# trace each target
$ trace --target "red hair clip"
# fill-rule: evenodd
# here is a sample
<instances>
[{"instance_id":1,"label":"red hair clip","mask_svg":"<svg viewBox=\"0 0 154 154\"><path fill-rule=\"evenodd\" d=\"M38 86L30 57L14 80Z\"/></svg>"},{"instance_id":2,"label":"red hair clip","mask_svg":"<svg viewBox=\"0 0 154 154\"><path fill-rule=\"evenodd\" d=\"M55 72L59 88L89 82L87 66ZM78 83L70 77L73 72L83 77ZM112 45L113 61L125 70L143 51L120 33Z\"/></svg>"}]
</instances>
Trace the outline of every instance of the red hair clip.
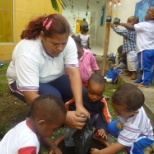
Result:
<instances>
[{"instance_id":1,"label":"red hair clip","mask_svg":"<svg viewBox=\"0 0 154 154\"><path fill-rule=\"evenodd\" d=\"M45 26L46 30L50 30L49 29L52 23L52 19L50 22L49 20L49 23Z\"/></svg>"},{"instance_id":2,"label":"red hair clip","mask_svg":"<svg viewBox=\"0 0 154 154\"><path fill-rule=\"evenodd\" d=\"M44 28L47 22L48 18L46 18L43 22L43 26Z\"/></svg>"}]
</instances>

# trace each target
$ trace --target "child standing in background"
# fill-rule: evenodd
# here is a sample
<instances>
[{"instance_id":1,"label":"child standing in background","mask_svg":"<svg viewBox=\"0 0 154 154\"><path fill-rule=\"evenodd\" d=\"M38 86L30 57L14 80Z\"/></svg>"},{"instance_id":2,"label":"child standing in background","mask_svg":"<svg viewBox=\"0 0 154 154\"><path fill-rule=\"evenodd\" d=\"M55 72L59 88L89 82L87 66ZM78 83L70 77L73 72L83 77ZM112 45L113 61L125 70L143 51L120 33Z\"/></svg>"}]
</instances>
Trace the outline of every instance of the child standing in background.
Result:
<instances>
[{"instance_id":1,"label":"child standing in background","mask_svg":"<svg viewBox=\"0 0 154 154\"><path fill-rule=\"evenodd\" d=\"M91 49L90 46L90 37L87 33L89 30L87 26L82 26L80 30L81 32L79 36L78 36L81 40L81 42L83 46L83 48L87 49Z\"/></svg>"},{"instance_id":2,"label":"child standing in background","mask_svg":"<svg viewBox=\"0 0 154 154\"><path fill-rule=\"evenodd\" d=\"M49 94L45 94L47 95L42 95L36 98L34 101L32 105L31 114L30 118L18 124L7 133L0 142L0 154L38 154L40 149L40 140L41 140L51 148L50 150L55 153L58 154L62 154L61 150L51 141L50 137L55 130L62 126L65 122L66 115L66 111L64 103L58 98L56 96Z\"/></svg>"},{"instance_id":3,"label":"child standing in background","mask_svg":"<svg viewBox=\"0 0 154 154\"><path fill-rule=\"evenodd\" d=\"M139 78L135 81L139 87L143 87L147 88L148 87L151 80L151 70L153 62L154 54L154 8L153 6L149 8L145 17L145 22L137 23L139 24L131 25L126 23L122 23L119 25L123 26L128 29L134 31L136 31L137 35L137 44L138 60L139 64L140 74Z\"/></svg>"},{"instance_id":4,"label":"child standing in background","mask_svg":"<svg viewBox=\"0 0 154 154\"><path fill-rule=\"evenodd\" d=\"M92 73L93 70L96 74L98 72L99 68L97 64L96 60L93 54L88 50L84 48L83 47L81 43L81 39L79 37L73 36L72 36L77 46L78 54L79 64L79 68L82 81L82 82L85 86L87 82Z\"/></svg>"},{"instance_id":5,"label":"child standing in background","mask_svg":"<svg viewBox=\"0 0 154 154\"><path fill-rule=\"evenodd\" d=\"M111 25L111 29L112 27L114 31L118 34L122 36L123 36L123 52L126 53L127 63L127 67L131 74L131 79L134 80L137 78L137 64L138 66L137 60L136 43L136 33L135 31L131 31L126 29L127 30L120 30L116 25L112 24ZM131 25L133 25L137 23L138 23L138 18L134 16L132 16L128 18L127 23ZM119 25L121 25L120 23Z\"/></svg>"},{"instance_id":6,"label":"child standing in background","mask_svg":"<svg viewBox=\"0 0 154 154\"><path fill-rule=\"evenodd\" d=\"M118 116L118 120L112 122L108 124L108 131L114 136L118 138L116 143L112 144L106 148L105 148L101 150L95 149L91 149L91 154L116 154L120 151L126 147L129 152L127 153L134 154L144 154L143 149L149 146L154 142L154 138L153 129L150 122L149 118L147 116L145 111L143 107L144 103L145 100L144 95L140 89L134 85L132 84L124 84L113 93L111 100L111 104L115 112Z\"/></svg>"}]
</instances>

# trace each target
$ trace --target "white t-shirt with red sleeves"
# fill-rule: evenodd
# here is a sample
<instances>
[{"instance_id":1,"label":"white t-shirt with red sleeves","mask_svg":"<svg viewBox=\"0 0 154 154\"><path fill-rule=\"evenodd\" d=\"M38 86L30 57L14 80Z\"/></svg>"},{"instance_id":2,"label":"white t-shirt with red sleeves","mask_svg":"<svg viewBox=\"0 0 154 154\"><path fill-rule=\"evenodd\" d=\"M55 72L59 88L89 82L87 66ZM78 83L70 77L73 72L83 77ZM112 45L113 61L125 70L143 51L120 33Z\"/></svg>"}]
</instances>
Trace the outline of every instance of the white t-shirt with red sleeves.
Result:
<instances>
[{"instance_id":1,"label":"white t-shirt with red sleeves","mask_svg":"<svg viewBox=\"0 0 154 154\"><path fill-rule=\"evenodd\" d=\"M38 154L40 149L40 144L38 136L35 133L30 127L27 120L24 121L18 124L13 128L6 133L6 134L0 142L0 154Z\"/></svg>"},{"instance_id":2,"label":"white t-shirt with red sleeves","mask_svg":"<svg viewBox=\"0 0 154 154\"><path fill-rule=\"evenodd\" d=\"M154 140L153 128L152 127L149 118L147 116L143 107L142 107L137 111L139 111L137 115L128 118L124 118L118 117L118 118L123 125L123 129L120 133L118 137L118 142L123 145L126 146L132 146L134 142L135 142L141 137L145 136L153 140Z\"/></svg>"}]
</instances>

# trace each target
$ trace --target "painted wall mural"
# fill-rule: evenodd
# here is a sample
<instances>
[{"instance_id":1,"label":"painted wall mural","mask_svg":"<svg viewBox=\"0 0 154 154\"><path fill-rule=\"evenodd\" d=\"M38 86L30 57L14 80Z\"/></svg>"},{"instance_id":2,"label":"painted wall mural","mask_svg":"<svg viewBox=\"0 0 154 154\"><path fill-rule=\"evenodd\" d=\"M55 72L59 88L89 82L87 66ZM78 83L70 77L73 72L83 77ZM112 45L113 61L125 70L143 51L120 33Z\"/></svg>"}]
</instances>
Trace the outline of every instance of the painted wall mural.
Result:
<instances>
[{"instance_id":1,"label":"painted wall mural","mask_svg":"<svg viewBox=\"0 0 154 154\"><path fill-rule=\"evenodd\" d=\"M154 0L142 0L136 4L135 13L135 17L136 15L139 19L139 23L140 22L144 21L144 18L146 14L148 9L150 6L154 6Z\"/></svg>"}]
</instances>

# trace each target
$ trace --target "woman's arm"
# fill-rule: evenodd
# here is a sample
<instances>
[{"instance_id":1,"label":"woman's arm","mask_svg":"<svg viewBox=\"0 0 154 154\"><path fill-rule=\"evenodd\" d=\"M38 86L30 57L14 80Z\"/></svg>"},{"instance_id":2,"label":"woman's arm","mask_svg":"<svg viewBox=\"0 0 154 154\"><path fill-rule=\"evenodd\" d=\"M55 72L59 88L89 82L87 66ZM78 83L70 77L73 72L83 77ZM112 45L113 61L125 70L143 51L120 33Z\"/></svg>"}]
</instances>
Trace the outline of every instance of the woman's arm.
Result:
<instances>
[{"instance_id":1,"label":"woman's arm","mask_svg":"<svg viewBox=\"0 0 154 154\"><path fill-rule=\"evenodd\" d=\"M39 96L38 91L23 91L22 94L23 94L26 101L29 105L33 105L32 104L35 98Z\"/></svg>"},{"instance_id":2,"label":"woman's arm","mask_svg":"<svg viewBox=\"0 0 154 154\"><path fill-rule=\"evenodd\" d=\"M75 101L76 107L76 111L80 113L81 115L82 117L82 115L89 116L89 115L88 111L84 108L83 104L82 95L82 85L79 69L77 68L67 68L68 70L68 74L70 81L72 91Z\"/></svg>"}]
</instances>

